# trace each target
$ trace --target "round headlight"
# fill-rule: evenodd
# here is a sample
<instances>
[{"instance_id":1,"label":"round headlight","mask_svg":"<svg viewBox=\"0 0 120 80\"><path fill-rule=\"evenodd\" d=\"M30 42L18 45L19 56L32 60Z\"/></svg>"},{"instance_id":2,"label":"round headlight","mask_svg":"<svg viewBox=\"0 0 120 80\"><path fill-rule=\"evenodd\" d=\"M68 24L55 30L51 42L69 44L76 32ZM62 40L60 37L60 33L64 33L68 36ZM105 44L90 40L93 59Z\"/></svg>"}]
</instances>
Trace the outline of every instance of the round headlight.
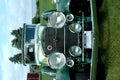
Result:
<instances>
[{"instance_id":1,"label":"round headlight","mask_svg":"<svg viewBox=\"0 0 120 80\"><path fill-rule=\"evenodd\" d=\"M72 23L71 25L70 23L69 30L73 33L79 33L81 30L81 25L78 23Z\"/></svg>"},{"instance_id":2,"label":"round headlight","mask_svg":"<svg viewBox=\"0 0 120 80\"><path fill-rule=\"evenodd\" d=\"M48 21L49 25L50 23L50 27L57 28L62 28L64 25L66 21L65 15L61 12L54 12L49 16Z\"/></svg>"},{"instance_id":3,"label":"round headlight","mask_svg":"<svg viewBox=\"0 0 120 80\"><path fill-rule=\"evenodd\" d=\"M71 48L70 46L69 52L71 56L76 57L81 55L81 48L78 46L72 46Z\"/></svg>"},{"instance_id":4,"label":"round headlight","mask_svg":"<svg viewBox=\"0 0 120 80\"><path fill-rule=\"evenodd\" d=\"M66 62L66 59L63 53L57 52L55 52L50 55L49 56L48 60L50 61L48 61L51 68L54 69L59 69L63 68Z\"/></svg>"}]
</instances>

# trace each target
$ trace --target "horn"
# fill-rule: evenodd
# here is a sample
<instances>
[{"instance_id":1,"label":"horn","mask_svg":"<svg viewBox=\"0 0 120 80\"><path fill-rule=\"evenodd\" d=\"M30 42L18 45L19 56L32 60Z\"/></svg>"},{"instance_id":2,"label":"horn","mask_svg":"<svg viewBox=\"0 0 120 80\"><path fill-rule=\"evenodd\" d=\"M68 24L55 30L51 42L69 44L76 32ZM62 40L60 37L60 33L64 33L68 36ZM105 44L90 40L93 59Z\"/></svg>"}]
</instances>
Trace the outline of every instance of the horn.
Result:
<instances>
[{"instance_id":1,"label":"horn","mask_svg":"<svg viewBox=\"0 0 120 80\"><path fill-rule=\"evenodd\" d=\"M73 14L70 14L66 15L66 20L70 22L73 21L74 17L74 15Z\"/></svg>"},{"instance_id":2,"label":"horn","mask_svg":"<svg viewBox=\"0 0 120 80\"><path fill-rule=\"evenodd\" d=\"M73 67L74 65L74 60L70 59L69 58L66 62L66 65L69 67Z\"/></svg>"},{"instance_id":3,"label":"horn","mask_svg":"<svg viewBox=\"0 0 120 80\"><path fill-rule=\"evenodd\" d=\"M71 25L70 23L69 30L73 33L79 33L81 30L81 25L78 23L72 23Z\"/></svg>"},{"instance_id":4,"label":"horn","mask_svg":"<svg viewBox=\"0 0 120 80\"><path fill-rule=\"evenodd\" d=\"M71 48L70 46L69 52L71 56L76 57L81 55L81 48L78 46L72 46Z\"/></svg>"}]
</instances>

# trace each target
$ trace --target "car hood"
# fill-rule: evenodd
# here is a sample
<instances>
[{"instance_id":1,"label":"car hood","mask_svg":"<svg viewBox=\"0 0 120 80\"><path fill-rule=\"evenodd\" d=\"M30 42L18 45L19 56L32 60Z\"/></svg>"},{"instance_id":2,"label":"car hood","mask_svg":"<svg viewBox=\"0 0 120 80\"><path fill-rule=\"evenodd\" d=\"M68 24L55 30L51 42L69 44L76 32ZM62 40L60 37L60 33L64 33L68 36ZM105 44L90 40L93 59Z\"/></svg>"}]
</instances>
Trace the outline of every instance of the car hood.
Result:
<instances>
[{"instance_id":1,"label":"car hood","mask_svg":"<svg viewBox=\"0 0 120 80\"><path fill-rule=\"evenodd\" d=\"M42 46L42 42L41 41L43 34L42 35L43 32L46 27L41 25L42 24L38 24L36 27L35 34L35 58L37 65L46 65L48 61L48 59L49 58L45 57L44 52Z\"/></svg>"}]
</instances>

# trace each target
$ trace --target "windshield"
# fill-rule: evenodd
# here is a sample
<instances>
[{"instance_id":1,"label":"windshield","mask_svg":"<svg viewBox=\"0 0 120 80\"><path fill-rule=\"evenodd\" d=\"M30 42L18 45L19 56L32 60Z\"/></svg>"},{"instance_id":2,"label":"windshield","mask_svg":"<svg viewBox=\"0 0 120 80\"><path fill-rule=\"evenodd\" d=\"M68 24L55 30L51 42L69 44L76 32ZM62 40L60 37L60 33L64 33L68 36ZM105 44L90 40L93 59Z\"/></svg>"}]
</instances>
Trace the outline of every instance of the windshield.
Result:
<instances>
[{"instance_id":1,"label":"windshield","mask_svg":"<svg viewBox=\"0 0 120 80\"><path fill-rule=\"evenodd\" d=\"M30 43L32 39L33 41L34 37L34 36L36 24L32 24L32 25L25 24L24 29L24 43Z\"/></svg>"}]
</instances>

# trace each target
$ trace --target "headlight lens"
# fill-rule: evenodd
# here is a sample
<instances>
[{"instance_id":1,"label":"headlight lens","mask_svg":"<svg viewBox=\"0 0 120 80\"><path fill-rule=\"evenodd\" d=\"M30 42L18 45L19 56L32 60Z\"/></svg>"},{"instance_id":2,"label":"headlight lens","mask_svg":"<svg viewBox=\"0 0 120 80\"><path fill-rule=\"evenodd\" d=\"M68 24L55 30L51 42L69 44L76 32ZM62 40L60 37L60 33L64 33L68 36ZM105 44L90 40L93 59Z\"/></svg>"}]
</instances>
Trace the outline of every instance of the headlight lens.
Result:
<instances>
[{"instance_id":1,"label":"headlight lens","mask_svg":"<svg viewBox=\"0 0 120 80\"><path fill-rule=\"evenodd\" d=\"M65 66L66 60L66 59L63 53L57 52L52 53L50 56L49 54L49 59L48 60L50 61L48 61L51 68L54 69L59 69L63 68L64 64Z\"/></svg>"},{"instance_id":2,"label":"headlight lens","mask_svg":"<svg viewBox=\"0 0 120 80\"><path fill-rule=\"evenodd\" d=\"M50 23L50 27L57 28L62 28L64 25L66 21L65 15L61 12L54 12L49 16L48 21L49 25Z\"/></svg>"}]
</instances>

